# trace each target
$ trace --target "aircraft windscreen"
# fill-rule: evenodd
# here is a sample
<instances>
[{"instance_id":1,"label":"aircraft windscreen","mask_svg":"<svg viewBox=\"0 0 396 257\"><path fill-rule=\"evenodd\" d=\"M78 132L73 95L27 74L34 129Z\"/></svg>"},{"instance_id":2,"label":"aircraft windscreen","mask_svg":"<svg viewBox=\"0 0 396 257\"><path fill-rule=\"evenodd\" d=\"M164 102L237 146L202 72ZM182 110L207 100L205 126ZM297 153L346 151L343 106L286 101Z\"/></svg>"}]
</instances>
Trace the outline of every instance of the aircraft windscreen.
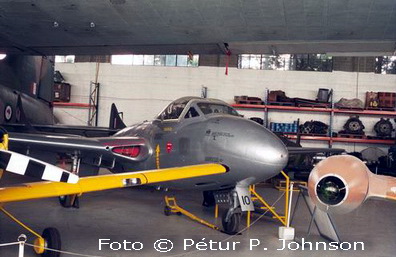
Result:
<instances>
[{"instance_id":1,"label":"aircraft windscreen","mask_svg":"<svg viewBox=\"0 0 396 257\"><path fill-rule=\"evenodd\" d=\"M169 105L167 107L159 116L158 118L162 120L177 119L179 118L189 100L184 100L186 101L179 101L181 102L175 101L173 102Z\"/></svg>"},{"instance_id":2,"label":"aircraft windscreen","mask_svg":"<svg viewBox=\"0 0 396 257\"><path fill-rule=\"evenodd\" d=\"M197 103L198 106L205 115L212 114L212 113L217 114L215 113L223 114L227 114L235 116L239 116L239 114L232 108L226 105L217 104L209 103Z\"/></svg>"}]
</instances>

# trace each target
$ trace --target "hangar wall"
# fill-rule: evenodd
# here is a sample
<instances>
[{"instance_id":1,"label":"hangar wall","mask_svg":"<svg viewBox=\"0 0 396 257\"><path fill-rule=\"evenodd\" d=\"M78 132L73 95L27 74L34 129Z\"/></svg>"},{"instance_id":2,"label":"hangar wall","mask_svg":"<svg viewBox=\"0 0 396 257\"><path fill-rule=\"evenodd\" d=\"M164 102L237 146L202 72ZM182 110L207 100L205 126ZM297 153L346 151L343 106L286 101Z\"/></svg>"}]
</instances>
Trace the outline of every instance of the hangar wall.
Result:
<instances>
[{"instance_id":1,"label":"hangar wall","mask_svg":"<svg viewBox=\"0 0 396 257\"><path fill-rule=\"evenodd\" d=\"M344 72L339 71L327 72L281 71L246 70L246 69L229 68L229 76L225 76L225 67L205 67L201 66L196 68L174 67L140 66L133 66L113 65L109 63L100 63L97 82L101 83L100 94L99 126L108 126L108 122L111 103L115 102L119 109L123 113L126 124L131 124L151 119L157 114L169 103L176 98L188 95L200 96L202 86L208 87L208 97L221 99L231 104L235 95L244 95L264 97L264 93L267 88L271 90L284 90L289 97L301 97L314 99L319 88L334 88L334 98L337 102L341 98L358 98L364 101L366 91L396 91L396 76L370 73ZM94 81L97 71L96 63L56 63L56 70L61 71L66 81L72 85L72 91L71 102L88 103L90 81ZM270 120L276 122L290 122L299 118L301 122L314 119L328 123L330 118L328 114L287 112L271 112L269 116ZM85 125L88 117L88 111L84 109L61 108L57 107L55 113L62 123L80 125ZM366 127L366 134L374 134L372 128L379 119L378 117L360 117ZM349 116L342 115L335 118L335 131L340 130ZM263 117L263 113L251 111L239 111L247 117ZM360 150L368 146L366 145L348 145L348 150ZM307 146L324 146L326 143L312 142L303 142Z\"/></svg>"}]
</instances>

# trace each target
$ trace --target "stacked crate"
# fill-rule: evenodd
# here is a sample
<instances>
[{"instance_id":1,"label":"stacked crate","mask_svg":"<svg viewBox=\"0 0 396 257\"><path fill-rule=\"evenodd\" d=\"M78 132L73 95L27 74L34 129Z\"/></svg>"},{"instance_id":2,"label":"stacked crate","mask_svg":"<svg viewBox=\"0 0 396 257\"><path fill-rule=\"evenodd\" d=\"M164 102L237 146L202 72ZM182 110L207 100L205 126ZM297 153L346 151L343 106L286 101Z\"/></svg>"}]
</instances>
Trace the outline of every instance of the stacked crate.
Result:
<instances>
[{"instance_id":1,"label":"stacked crate","mask_svg":"<svg viewBox=\"0 0 396 257\"><path fill-rule=\"evenodd\" d=\"M395 108L396 106L396 93L388 92L378 92L379 103L379 107L388 108Z\"/></svg>"},{"instance_id":2,"label":"stacked crate","mask_svg":"<svg viewBox=\"0 0 396 257\"><path fill-rule=\"evenodd\" d=\"M270 130L274 132L291 133L297 133L298 129L298 121L294 121L293 123L279 123L271 122L270 125Z\"/></svg>"}]
</instances>

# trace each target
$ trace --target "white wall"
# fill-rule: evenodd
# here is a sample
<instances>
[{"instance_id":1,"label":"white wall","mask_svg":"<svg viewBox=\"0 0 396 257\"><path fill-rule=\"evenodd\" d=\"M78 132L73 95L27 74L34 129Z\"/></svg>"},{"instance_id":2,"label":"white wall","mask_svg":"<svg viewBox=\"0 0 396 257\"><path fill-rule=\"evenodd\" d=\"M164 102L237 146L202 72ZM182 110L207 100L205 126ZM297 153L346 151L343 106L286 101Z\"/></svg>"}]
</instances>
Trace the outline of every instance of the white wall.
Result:
<instances>
[{"instance_id":1,"label":"white wall","mask_svg":"<svg viewBox=\"0 0 396 257\"><path fill-rule=\"evenodd\" d=\"M107 63L101 63L99 68L98 81L101 85L100 94L99 126L108 126L108 122L111 103L115 102L120 112L124 112L124 120L127 125L151 119L173 100L180 97L189 95L200 96L202 86L208 87L208 97L221 99L231 104L235 95L243 95L264 97L265 88L272 90L284 90L289 97L298 97L315 99L319 88L334 88L334 98L337 102L341 97L350 98L357 97L364 101L366 91L373 91L396 92L396 75L382 75L370 73L336 72L268 71L230 68L228 77L224 74L226 68L210 67L189 68L185 67L133 66L114 65ZM66 81L72 85L72 93L71 102L88 103L90 81L94 81L96 74L96 63L56 63L56 69L60 70ZM329 123L329 116L325 114L286 112L271 112L269 117L271 121L280 122L288 122L300 118L301 122L314 119ZM88 117L88 109L56 108L55 113L62 123L77 125L85 125ZM372 130L374 124L378 121L380 117L361 117L366 127L366 134L375 134ZM349 116L341 115L336 118L335 131L340 130ZM263 113L251 111L239 111L247 117L262 117ZM304 142L306 145L325 146L314 143ZM348 150L354 150L352 145L348 145ZM367 146L358 147L356 150L367 147Z\"/></svg>"}]
</instances>

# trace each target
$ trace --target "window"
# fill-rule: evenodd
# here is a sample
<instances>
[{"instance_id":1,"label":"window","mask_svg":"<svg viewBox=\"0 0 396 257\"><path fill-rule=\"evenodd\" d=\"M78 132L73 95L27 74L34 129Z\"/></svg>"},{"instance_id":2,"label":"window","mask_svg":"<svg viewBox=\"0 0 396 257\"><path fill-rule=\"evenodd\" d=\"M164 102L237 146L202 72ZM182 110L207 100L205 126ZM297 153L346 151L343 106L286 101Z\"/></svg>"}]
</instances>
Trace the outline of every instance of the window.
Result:
<instances>
[{"instance_id":1,"label":"window","mask_svg":"<svg viewBox=\"0 0 396 257\"><path fill-rule=\"evenodd\" d=\"M178 66L182 66L186 67L188 62L188 56L186 55L177 55L177 64Z\"/></svg>"},{"instance_id":2,"label":"window","mask_svg":"<svg viewBox=\"0 0 396 257\"><path fill-rule=\"evenodd\" d=\"M144 65L144 55L133 55L133 60L132 65L137 66Z\"/></svg>"},{"instance_id":3,"label":"window","mask_svg":"<svg viewBox=\"0 0 396 257\"><path fill-rule=\"evenodd\" d=\"M133 63L133 55L112 55L111 58L111 64L124 65L132 65Z\"/></svg>"},{"instance_id":4,"label":"window","mask_svg":"<svg viewBox=\"0 0 396 257\"><path fill-rule=\"evenodd\" d=\"M310 71L324 71L331 72L333 68L333 66L332 57L324 54L300 54L298 55L292 55L291 59L291 63L293 67L293 70Z\"/></svg>"},{"instance_id":5,"label":"window","mask_svg":"<svg viewBox=\"0 0 396 257\"><path fill-rule=\"evenodd\" d=\"M261 57L262 55L244 54L242 55L240 55L239 58L238 67L242 69L261 69Z\"/></svg>"},{"instance_id":6,"label":"window","mask_svg":"<svg viewBox=\"0 0 396 257\"><path fill-rule=\"evenodd\" d=\"M375 73L382 74L396 74L396 56L378 56L380 57L376 57L375 69Z\"/></svg>"},{"instance_id":7,"label":"window","mask_svg":"<svg viewBox=\"0 0 396 257\"><path fill-rule=\"evenodd\" d=\"M177 119L178 119L181 114L183 111L186 105L189 101L189 99L187 100L175 101L168 105L164 111L158 116L158 119L164 120Z\"/></svg>"},{"instance_id":8,"label":"window","mask_svg":"<svg viewBox=\"0 0 396 257\"><path fill-rule=\"evenodd\" d=\"M61 56L57 55L56 57L55 55L55 62L58 63L74 63L75 59L75 55L71 55Z\"/></svg>"},{"instance_id":9,"label":"window","mask_svg":"<svg viewBox=\"0 0 396 257\"><path fill-rule=\"evenodd\" d=\"M144 65L150 65L150 66L154 65L154 57L156 56L152 55L144 55L144 59L143 61Z\"/></svg>"},{"instance_id":10,"label":"window","mask_svg":"<svg viewBox=\"0 0 396 257\"><path fill-rule=\"evenodd\" d=\"M228 106L219 104L205 103L197 103L198 106L204 115L206 115L214 113L217 114L215 113L227 114L235 116L239 116L237 112L232 108Z\"/></svg>"},{"instance_id":11,"label":"window","mask_svg":"<svg viewBox=\"0 0 396 257\"><path fill-rule=\"evenodd\" d=\"M327 71L331 72L333 65L332 61L332 57L322 54L308 54L292 55L288 54L278 55L267 55L247 54L243 54L238 56L238 68L243 69L251 69L274 70L292 70L315 71Z\"/></svg>"},{"instance_id":12,"label":"window","mask_svg":"<svg viewBox=\"0 0 396 257\"><path fill-rule=\"evenodd\" d=\"M149 66L167 66L176 67L174 66L183 67L198 67L199 59L199 55L191 55L193 56L187 55L112 55L111 60L112 64L120 65Z\"/></svg>"},{"instance_id":13,"label":"window","mask_svg":"<svg viewBox=\"0 0 396 257\"><path fill-rule=\"evenodd\" d=\"M176 66L176 55L166 55L165 64L167 66Z\"/></svg>"},{"instance_id":14,"label":"window","mask_svg":"<svg viewBox=\"0 0 396 257\"><path fill-rule=\"evenodd\" d=\"M154 65L157 66L165 66L165 60L166 56L164 55L155 55L154 58Z\"/></svg>"},{"instance_id":15,"label":"window","mask_svg":"<svg viewBox=\"0 0 396 257\"><path fill-rule=\"evenodd\" d=\"M199 115L199 114L194 107L190 107L190 108L186 114L185 117L186 119L196 117L200 116Z\"/></svg>"}]
</instances>

